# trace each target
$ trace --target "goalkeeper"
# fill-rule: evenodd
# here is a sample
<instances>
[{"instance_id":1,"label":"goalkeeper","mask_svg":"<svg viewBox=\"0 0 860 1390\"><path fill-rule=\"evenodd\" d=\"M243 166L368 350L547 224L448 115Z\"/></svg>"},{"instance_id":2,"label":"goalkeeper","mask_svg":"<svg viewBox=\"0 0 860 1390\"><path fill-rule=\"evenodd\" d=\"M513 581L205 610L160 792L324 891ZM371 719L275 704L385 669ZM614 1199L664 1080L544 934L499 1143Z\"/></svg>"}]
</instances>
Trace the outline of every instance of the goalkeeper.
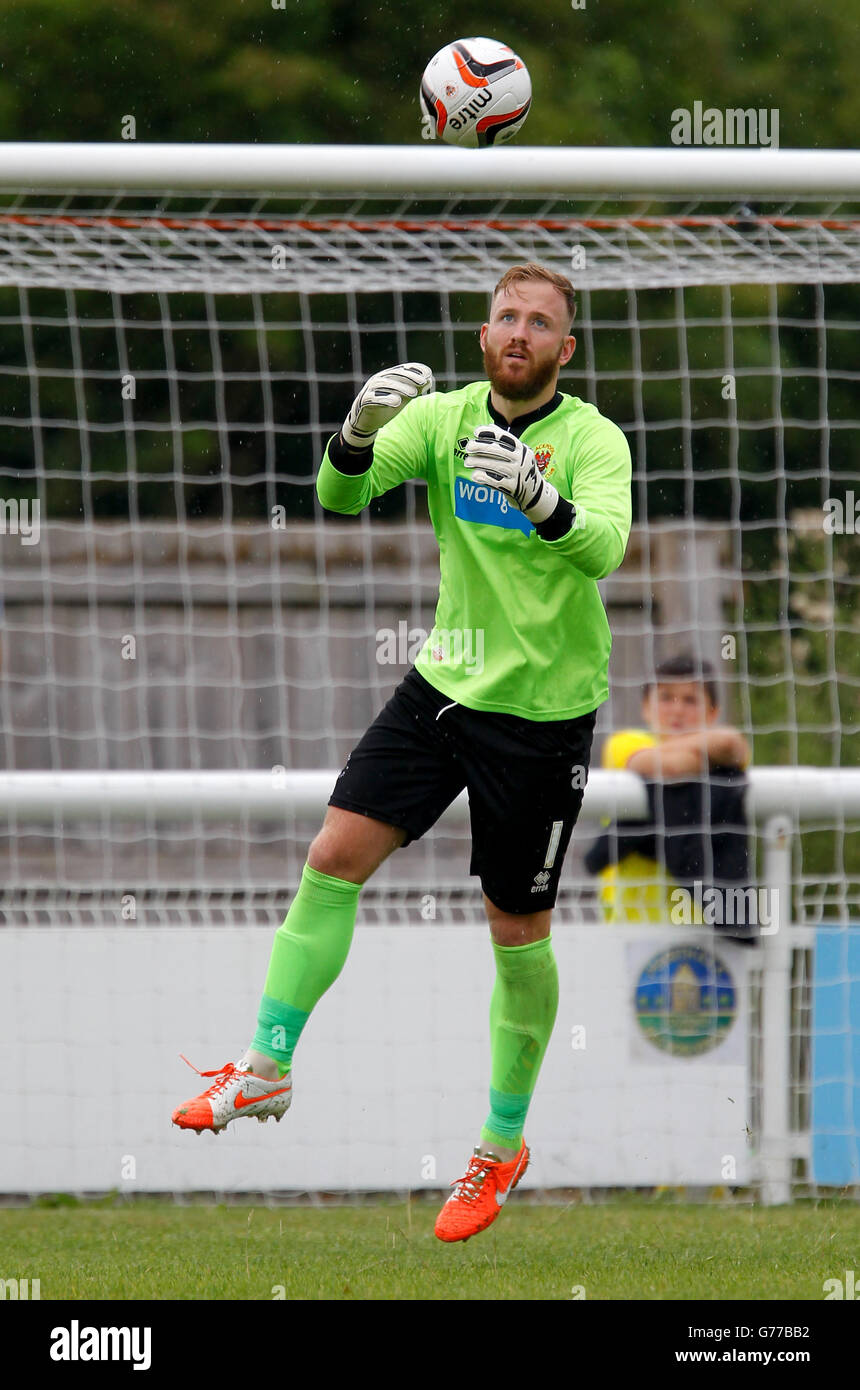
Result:
<instances>
[{"instance_id":1,"label":"goalkeeper","mask_svg":"<svg viewBox=\"0 0 860 1390\"><path fill-rule=\"evenodd\" d=\"M558 976L550 932L560 873L582 799L597 709L606 698L610 632L596 583L621 564L630 528L630 453L623 432L592 405L557 390L558 374L574 352L575 291L567 278L533 264L510 268L497 284L480 338L487 379L438 395L429 368L409 362L373 376L360 391L340 432L327 445L315 486L326 509L353 515L405 479L423 479L440 551L440 589L434 627L410 671L349 756L336 782L322 828L310 847L299 888L274 942L254 1039L242 1061L202 1075L216 1078L207 1091L174 1111L174 1124L218 1132L239 1115L280 1118L291 1101L291 1056L316 1002L338 977L350 948L360 888L392 851L421 837L464 788L468 788L472 836L471 873L480 877L496 969L490 1014L491 1070L488 1113L475 1150L438 1217L435 1234L445 1241L464 1240L489 1226L529 1162L523 1126L558 1008Z\"/></svg>"}]
</instances>

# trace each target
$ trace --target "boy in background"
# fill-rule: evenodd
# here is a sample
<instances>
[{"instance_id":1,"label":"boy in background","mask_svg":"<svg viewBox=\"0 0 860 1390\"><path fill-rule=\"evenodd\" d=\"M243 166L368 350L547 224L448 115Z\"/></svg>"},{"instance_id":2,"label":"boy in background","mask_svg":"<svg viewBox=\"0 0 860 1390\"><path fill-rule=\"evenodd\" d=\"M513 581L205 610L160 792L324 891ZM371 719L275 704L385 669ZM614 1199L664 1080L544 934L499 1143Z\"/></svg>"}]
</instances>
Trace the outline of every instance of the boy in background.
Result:
<instances>
[{"instance_id":1,"label":"boy in background","mask_svg":"<svg viewBox=\"0 0 860 1390\"><path fill-rule=\"evenodd\" d=\"M678 887L688 885L699 871L711 883L746 883L748 871L745 817L743 811L744 771L750 763L750 749L743 735L733 727L718 723L719 703L712 665L684 654L658 664L654 681L645 685L642 704L643 727L618 731L609 737L602 750L601 767L610 770L629 770L643 777L648 787L650 819L638 822L622 822L599 837L586 856L586 868L600 878L599 897L607 922L670 922L677 919ZM691 900L692 920L702 922L701 912Z\"/></svg>"}]
</instances>

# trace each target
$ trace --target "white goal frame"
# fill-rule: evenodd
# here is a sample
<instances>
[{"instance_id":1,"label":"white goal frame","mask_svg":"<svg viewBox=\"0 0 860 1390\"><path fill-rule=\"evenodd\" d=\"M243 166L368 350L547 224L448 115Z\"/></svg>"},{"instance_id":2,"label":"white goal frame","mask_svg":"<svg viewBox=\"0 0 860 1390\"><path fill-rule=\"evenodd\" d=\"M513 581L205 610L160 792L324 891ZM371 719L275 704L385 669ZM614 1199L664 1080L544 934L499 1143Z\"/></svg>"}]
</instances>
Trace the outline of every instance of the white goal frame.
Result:
<instances>
[{"instance_id":1,"label":"white goal frame","mask_svg":"<svg viewBox=\"0 0 860 1390\"><path fill-rule=\"evenodd\" d=\"M524 193L601 194L647 193L817 195L860 193L860 154L854 151L746 149L530 147L509 146L477 151L442 146L167 144L121 141L100 143L0 143L0 187L51 189L178 189L291 192L432 193L465 192L501 195L508 188Z\"/></svg>"}]
</instances>

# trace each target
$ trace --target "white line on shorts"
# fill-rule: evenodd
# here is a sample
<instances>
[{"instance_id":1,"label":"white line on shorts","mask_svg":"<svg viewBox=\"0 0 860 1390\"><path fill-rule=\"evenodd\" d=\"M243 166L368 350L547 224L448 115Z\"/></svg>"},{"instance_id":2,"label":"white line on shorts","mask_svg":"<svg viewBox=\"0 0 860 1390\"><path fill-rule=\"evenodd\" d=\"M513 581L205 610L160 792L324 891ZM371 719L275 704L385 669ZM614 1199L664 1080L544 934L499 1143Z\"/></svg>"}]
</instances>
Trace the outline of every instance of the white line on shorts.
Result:
<instances>
[{"instance_id":1,"label":"white line on shorts","mask_svg":"<svg viewBox=\"0 0 860 1390\"><path fill-rule=\"evenodd\" d=\"M437 722L442 713L443 713L447 710L456 706L459 702L450 702L452 703L444 707L437 713L436 720Z\"/></svg>"},{"instance_id":2,"label":"white line on shorts","mask_svg":"<svg viewBox=\"0 0 860 1390\"><path fill-rule=\"evenodd\" d=\"M544 864L544 868L552 868L554 863L563 827L563 821L553 821L551 835Z\"/></svg>"}]
</instances>

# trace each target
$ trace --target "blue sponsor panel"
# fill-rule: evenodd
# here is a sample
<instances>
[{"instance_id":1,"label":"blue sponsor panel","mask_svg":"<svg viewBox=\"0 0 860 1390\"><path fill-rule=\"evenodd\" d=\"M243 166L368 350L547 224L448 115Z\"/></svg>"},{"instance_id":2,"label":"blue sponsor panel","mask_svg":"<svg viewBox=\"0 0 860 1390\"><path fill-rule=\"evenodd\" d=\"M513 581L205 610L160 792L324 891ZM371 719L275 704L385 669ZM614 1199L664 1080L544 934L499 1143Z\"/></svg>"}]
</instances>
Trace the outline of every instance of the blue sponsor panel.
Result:
<instances>
[{"instance_id":1,"label":"blue sponsor panel","mask_svg":"<svg viewBox=\"0 0 860 1390\"><path fill-rule=\"evenodd\" d=\"M519 529L528 535L534 530L533 525L505 494L498 490L458 476L455 480L455 515L462 520L512 529Z\"/></svg>"},{"instance_id":2,"label":"blue sponsor panel","mask_svg":"<svg viewBox=\"0 0 860 1390\"><path fill-rule=\"evenodd\" d=\"M816 931L813 984L812 1051L812 1179L818 1184L841 1186L860 1182L860 926L823 927Z\"/></svg>"}]
</instances>

